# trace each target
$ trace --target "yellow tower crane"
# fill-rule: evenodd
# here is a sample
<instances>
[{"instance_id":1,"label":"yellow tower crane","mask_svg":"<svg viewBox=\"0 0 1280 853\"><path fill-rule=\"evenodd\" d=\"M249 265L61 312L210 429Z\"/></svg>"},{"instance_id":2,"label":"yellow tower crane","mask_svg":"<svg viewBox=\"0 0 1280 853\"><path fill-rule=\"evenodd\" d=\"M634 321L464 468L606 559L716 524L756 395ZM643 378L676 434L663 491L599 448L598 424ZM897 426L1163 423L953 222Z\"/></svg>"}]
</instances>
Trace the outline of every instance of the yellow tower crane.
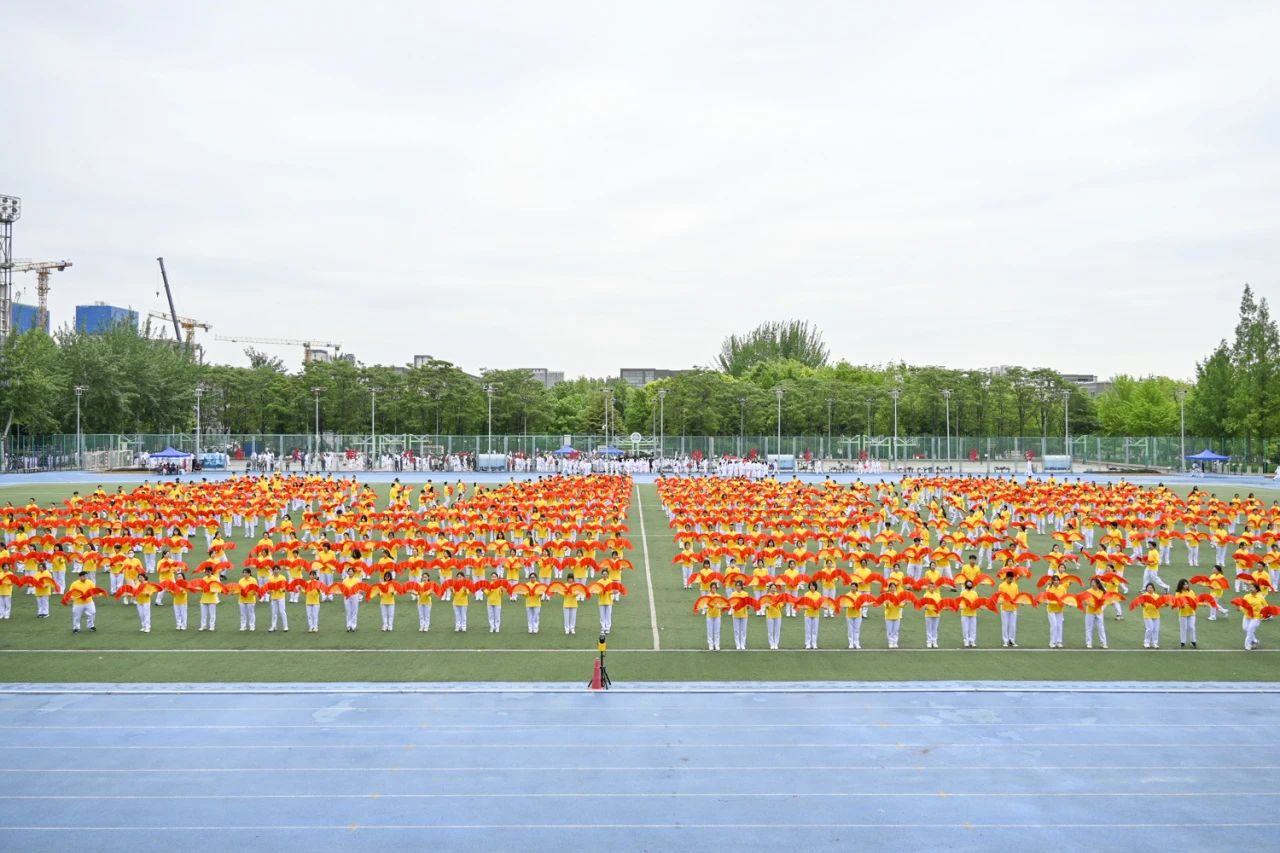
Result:
<instances>
[{"instance_id":1,"label":"yellow tower crane","mask_svg":"<svg viewBox=\"0 0 1280 853\"><path fill-rule=\"evenodd\" d=\"M194 333L197 328L207 332L212 329L211 324L206 323L189 318L178 316L176 319L183 332L183 339L185 344L189 349L193 349L195 345L194 338ZM172 322L174 318L170 314L152 311L149 316L156 319Z\"/></svg>"},{"instance_id":2,"label":"yellow tower crane","mask_svg":"<svg viewBox=\"0 0 1280 853\"><path fill-rule=\"evenodd\" d=\"M282 339L244 336L225 336L217 335L214 340L221 341L254 344L292 346L302 346L304 350L304 364L314 361L325 361L328 355L327 350L332 349L336 355L341 348L340 344L315 340Z\"/></svg>"},{"instance_id":3,"label":"yellow tower crane","mask_svg":"<svg viewBox=\"0 0 1280 853\"><path fill-rule=\"evenodd\" d=\"M74 264L68 260L42 262L32 261L15 261L11 269L16 272L37 272L37 318L36 323L38 328L44 329L48 323L49 318L48 303L48 296L50 288L49 279L51 271L62 271Z\"/></svg>"}]
</instances>

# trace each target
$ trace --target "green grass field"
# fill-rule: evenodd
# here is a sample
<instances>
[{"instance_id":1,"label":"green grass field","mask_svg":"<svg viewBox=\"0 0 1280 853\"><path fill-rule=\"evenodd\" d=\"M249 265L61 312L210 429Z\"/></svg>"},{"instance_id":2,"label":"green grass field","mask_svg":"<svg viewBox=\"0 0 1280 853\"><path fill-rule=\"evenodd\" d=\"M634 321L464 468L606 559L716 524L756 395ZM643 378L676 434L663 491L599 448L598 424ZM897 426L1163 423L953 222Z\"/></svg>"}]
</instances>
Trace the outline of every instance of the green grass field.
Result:
<instances>
[{"instance_id":1,"label":"green grass field","mask_svg":"<svg viewBox=\"0 0 1280 853\"><path fill-rule=\"evenodd\" d=\"M993 613L980 617L979 642L989 648L961 650L958 618L943 616L940 650L923 650L923 619L909 610L902 626L902 649L887 651L882 622L876 614L864 621L861 652L846 650L844 618L823 619L820 652L804 651L801 619L784 621L781 651L767 651L763 619L751 618L748 653L732 651L731 625L724 621L721 652L706 651L705 620L690 611L695 594L682 588L679 568L670 563L676 549L653 486L641 485L634 494L629 521L636 571L625 579L631 594L616 608L607 664L614 679L630 681L729 680L1162 680L1280 680L1280 655L1268 650L1277 639L1270 624L1262 628L1263 650L1245 653L1238 616L1212 622L1199 617L1199 650L1178 650L1176 619L1165 616L1160 651L1142 650L1142 622L1135 613L1106 624L1111 651L1084 650L1082 616L1068 612L1064 650L1047 650L1047 622L1042 611L1024 609L1019 618L1019 649L999 649L999 622ZM302 605L289 605L291 632L267 634L268 609L260 604L256 633L239 633L236 606L221 604L216 633L198 633L198 606L190 605L188 632L176 632L169 607L153 607L151 634L140 634L135 608L100 599L97 632L71 635L69 609L54 604L51 619L36 620L34 599L20 594L14 596L12 619L0 623L0 680L11 682L89 681L104 682L147 681L587 681L594 656L598 614L591 600L581 607L577 635L565 636L560 606L544 605L541 634L526 634L523 605L515 601L505 608L502 633L488 633L483 605L473 601L468 633L453 633L450 605L436 602L430 633L418 633L415 608L407 600L398 606L395 632L381 633L376 606L363 605L359 633L343 632L341 603L323 604L319 634L306 634ZM67 486L0 487L0 501L58 500L70 494ZM659 649L655 651L640 516L647 539ZM1182 545L1175 545L1174 565L1161 571L1167 583L1189 574ZM252 545L239 537L233 561L242 561ZM1032 550L1048 551L1048 537L1032 537ZM1210 549L1203 548L1201 565L1212 559Z\"/></svg>"}]
</instances>

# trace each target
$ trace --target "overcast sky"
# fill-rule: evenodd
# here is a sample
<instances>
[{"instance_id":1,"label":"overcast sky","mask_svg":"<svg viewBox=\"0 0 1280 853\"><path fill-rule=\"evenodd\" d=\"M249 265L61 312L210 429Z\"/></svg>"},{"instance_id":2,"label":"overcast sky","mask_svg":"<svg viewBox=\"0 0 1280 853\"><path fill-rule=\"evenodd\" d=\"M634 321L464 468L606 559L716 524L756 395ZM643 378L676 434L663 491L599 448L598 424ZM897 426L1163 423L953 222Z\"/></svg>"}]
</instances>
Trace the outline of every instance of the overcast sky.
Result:
<instances>
[{"instance_id":1,"label":"overcast sky","mask_svg":"<svg viewBox=\"0 0 1280 853\"><path fill-rule=\"evenodd\" d=\"M978 367L1017 363L1072 372L1186 375L1231 330L1243 282L1274 296L1280 275L1280 3L1250 3L641 3L90 3L40 1L5 8L5 116L0 137L0 192L24 198L14 255L76 263L52 280L54 325L70 322L75 304L98 301L164 311L156 255L165 255L179 313L212 323L215 334L332 339L366 363L400 364L426 352L469 369L544 365L574 375L615 375L620 366L684 367L712 363L722 337L767 319L801 317L819 325L836 359ZM203 338L212 359L245 364L241 346ZM16 280L34 302L34 278ZM276 351L296 368L300 351Z\"/></svg>"}]
</instances>

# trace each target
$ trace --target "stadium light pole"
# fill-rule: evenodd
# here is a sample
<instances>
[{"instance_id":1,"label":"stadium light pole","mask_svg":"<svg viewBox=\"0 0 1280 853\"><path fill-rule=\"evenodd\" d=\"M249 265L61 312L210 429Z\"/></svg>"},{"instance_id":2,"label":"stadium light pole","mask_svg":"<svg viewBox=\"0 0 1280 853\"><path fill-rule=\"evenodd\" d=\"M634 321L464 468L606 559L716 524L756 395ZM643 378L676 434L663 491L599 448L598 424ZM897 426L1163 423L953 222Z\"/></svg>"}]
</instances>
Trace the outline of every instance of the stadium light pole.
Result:
<instances>
[{"instance_id":1,"label":"stadium light pole","mask_svg":"<svg viewBox=\"0 0 1280 853\"><path fill-rule=\"evenodd\" d=\"M891 461L897 462L898 438L898 402L901 395L901 389L895 388L890 391L890 395L893 401L893 435L891 449Z\"/></svg>"},{"instance_id":2,"label":"stadium light pole","mask_svg":"<svg viewBox=\"0 0 1280 853\"><path fill-rule=\"evenodd\" d=\"M834 456L831 449L832 437L832 416L834 399L830 397L826 398L827 408L827 416L826 457L830 458Z\"/></svg>"},{"instance_id":3,"label":"stadium light pole","mask_svg":"<svg viewBox=\"0 0 1280 853\"><path fill-rule=\"evenodd\" d=\"M487 438L488 449L487 453L493 453L492 432L492 413L493 397L495 389L491 383L487 383L482 387L487 397L487 429L488 433Z\"/></svg>"},{"instance_id":4,"label":"stadium light pole","mask_svg":"<svg viewBox=\"0 0 1280 853\"><path fill-rule=\"evenodd\" d=\"M1069 411L1070 389L1064 389L1062 393L1064 409L1064 447L1065 453L1069 458L1071 455Z\"/></svg>"},{"instance_id":5,"label":"stadium light pole","mask_svg":"<svg viewBox=\"0 0 1280 853\"><path fill-rule=\"evenodd\" d=\"M319 402L322 389L320 386L315 386L311 388L314 397L315 437L313 452L313 462L318 460L318 455L320 451L320 406Z\"/></svg>"},{"instance_id":6,"label":"stadium light pole","mask_svg":"<svg viewBox=\"0 0 1280 853\"><path fill-rule=\"evenodd\" d=\"M610 434L612 407L612 397L613 393L611 389L605 388L603 392L604 406L604 413L603 420L605 444L607 450L610 446Z\"/></svg>"},{"instance_id":7,"label":"stadium light pole","mask_svg":"<svg viewBox=\"0 0 1280 853\"><path fill-rule=\"evenodd\" d=\"M738 400L740 407L740 431L738 445L738 454L739 459L743 458L745 447L745 412L746 398L741 396Z\"/></svg>"},{"instance_id":8,"label":"stadium light pole","mask_svg":"<svg viewBox=\"0 0 1280 853\"><path fill-rule=\"evenodd\" d=\"M781 456L781 434L782 412L781 407L783 396L786 390L781 387L776 387L774 391L776 397L777 411L777 445L774 453Z\"/></svg>"},{"instance_id":9,"label":"stadium light pole","mask_svg":"<svg viewBox=\"0 0 1280 853\"><path fill-rule=\"evenodd\" d=\"M1180 471L1185 473L1186 469L1185 419L1185 401L1187 394L1186 389L1178 389L1175 393L1179 403L1180 415Z\"/></svg>"},{"instance_id":10,"label":"stadium light pole","mask_svg":"<svg viewBox=\"0 0 1280 853\"><path fill-rule=\"evenodd\" d=\"M370 462L373 463L377 455L376 407L376 399L380 389L370 385L371 401L371 449Z\"/></svg>"},{"instance_id":11,"label":"stadium light pole","mask_svg":"<svg viewBox=\"0 0 1280 853\"><path fill-rule=\"evenodd\" d=\"M669 390L665 387L658 390L659 406L659 447L658 452L660 460L665 457L665 398Z\"/></svg>"},{"instance_id":12,"label":"stadium light pole","mask_svg":"<svg viewBox=\"0 0 1280 853\"><path fill-rule=\"evenodd\" d=\"M952 394L951 389L943 389L941 393L944 399L946 415L945 426L946 424L946 458L949 462L951 458L951 437L949 415L949 405Z\"/></svg>"},{"instance_id":13,"label":"stadium light pole","mask_svg":"<svg viewBox=\"0 0 1280 853\"><path fill-rule=\"evenodd\" d=\"M82 385L76 385L73 389L75 397L76 409L76 466L79 470L83 468L83 443L81 425L81 398L83 393L87 388Z\"/></svg>"},{"instance_id":14,"label":"stadium light pole","mask_svg":"<svg viewBox=\"0 0 1280 853\"><path fill-rule=\"evenodd\" d=\"M201 453L202 434L201 413L201 399L205 390L202 386L198 386L194 389L195 399L195 460L199 461Z\"/></svg>"}]
</instances>

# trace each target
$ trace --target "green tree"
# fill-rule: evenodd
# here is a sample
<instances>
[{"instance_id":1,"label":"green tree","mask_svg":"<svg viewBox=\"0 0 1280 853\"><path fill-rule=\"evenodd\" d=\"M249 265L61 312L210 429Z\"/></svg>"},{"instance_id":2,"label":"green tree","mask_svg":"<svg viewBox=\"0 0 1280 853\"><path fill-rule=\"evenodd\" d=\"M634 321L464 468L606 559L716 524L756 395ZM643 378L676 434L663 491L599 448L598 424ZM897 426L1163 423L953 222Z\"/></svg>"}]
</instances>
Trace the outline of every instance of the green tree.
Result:
<instances>
[{"instance_id":1,"label":"green tree","mask_svg":"<svg viewBox=\"0 0 1280 853\"><path fill-rule=\"evenodd\" d=\"M828 352L819 330L802 321L766 321L745 335L730 334L723 342L717 361L721 370L734 376L741 376L757 363L774 360L792 360L811 368L821 367L827 363Z\"/></svg>"}]
</instances>

